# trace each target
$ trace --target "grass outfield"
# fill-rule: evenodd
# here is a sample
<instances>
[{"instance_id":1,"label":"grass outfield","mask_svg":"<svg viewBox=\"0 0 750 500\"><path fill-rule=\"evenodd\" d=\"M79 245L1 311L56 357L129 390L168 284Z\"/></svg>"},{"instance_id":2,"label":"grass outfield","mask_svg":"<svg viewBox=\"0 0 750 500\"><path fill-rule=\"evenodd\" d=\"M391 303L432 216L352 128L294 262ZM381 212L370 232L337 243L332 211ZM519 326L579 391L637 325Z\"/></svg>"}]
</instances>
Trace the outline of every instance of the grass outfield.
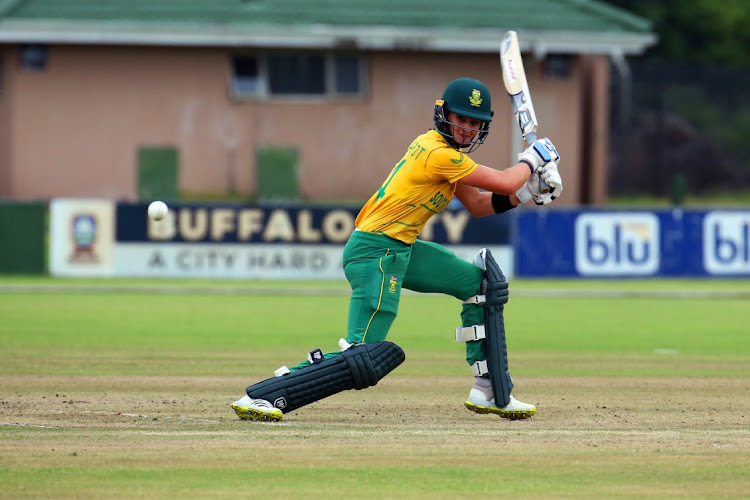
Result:
<instances>
[{"instance_id":1,"label":"grass outfield","mask_svg":"<svg viewBox=\"0 0 750 500\"><path fill-rule=\"evenodd\" d=\"M747 498L750 476L750 281L513 281L506 316L511 366L519 399L538 405L538 414L528 421L509 421L469 412L461 406L472 382L463 358L463 346L452 340L459 316L456 301L443 296L406 294L388 339L404 347L406 362L367 391L349 391L288 414L280 424L239 421L229 406L249 384L270 376L281 364L293 365L313 349L333 350L344 333L348 302L346 284L47 279L0 277L0 496L4 498L286 498L308 494L318 498L465 498L469 497L574 498Z\"/></svg>"}]
</instances>

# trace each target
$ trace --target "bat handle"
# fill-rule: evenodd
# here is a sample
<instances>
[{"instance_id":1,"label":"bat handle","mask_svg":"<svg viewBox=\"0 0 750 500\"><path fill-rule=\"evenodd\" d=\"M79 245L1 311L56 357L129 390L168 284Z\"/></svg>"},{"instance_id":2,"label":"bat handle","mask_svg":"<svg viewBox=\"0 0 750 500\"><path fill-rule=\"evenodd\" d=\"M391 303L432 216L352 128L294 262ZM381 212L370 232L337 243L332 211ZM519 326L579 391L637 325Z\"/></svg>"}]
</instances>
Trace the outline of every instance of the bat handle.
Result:
<instances>
[{"instance_id":1,"label":"bat handle","mask_svg":"<svg viewBox=\"0 0 750 500\"><path fill-rule=\"evenodd\" d=\"M540 192L544 194L546 194L550 192L550 187L542 178L540 173L537 174L540 187Z\"/></svg>"},{"instance_id":2,"label":"bat handle","mask_svg":"<svg viewBox=\"0 0 750 500\"><path fill-rule=\"evenodd\" d=\"M540 173L537 173L540 189L540 193L546 194L550 192L550 187L542 178ZM528 132L525 137L526 141L529 146L537 141L537 136L536 132Z\"/></svg>"}]
</instances>

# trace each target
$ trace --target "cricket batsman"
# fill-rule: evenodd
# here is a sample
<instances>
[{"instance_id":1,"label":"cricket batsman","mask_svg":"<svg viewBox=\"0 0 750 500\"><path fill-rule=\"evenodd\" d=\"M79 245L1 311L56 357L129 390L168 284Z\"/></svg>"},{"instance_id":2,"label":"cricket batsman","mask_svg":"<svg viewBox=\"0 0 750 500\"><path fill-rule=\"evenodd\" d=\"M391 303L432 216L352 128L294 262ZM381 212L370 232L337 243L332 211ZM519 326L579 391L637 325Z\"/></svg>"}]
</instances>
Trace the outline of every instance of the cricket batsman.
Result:
<instances>
[{"instance_id":1,"label":"cricket batsman","mask_svg":"<svg viewBox=\"0 0 750 500\"><path fill-rule=\"evenodd\" d=\"M501 171L478 164L468 156L487 139L493 117L490 91L477 79L459 78L448 85L434 107L434 129L416 137L382 183L357 215L356 226L344 249L343 268L351 289L346 338L339 341L339 351L323 353L320 349L310 352L307 360L291 368L283 366L270 378L247 387L245 395L231 405L240 418L251 420L281 420L284 414L345 390L366 388L374 385L405 360L401 347L385 339L397 314L401 290L446 294L456 298L461 311L461 326L456 329L456 340L465 343L467 361L475 381L464 404L470 411L512 419L528 419L537 412L535 406L520 401L511 394L513 383L508 367L503 311L508 298L508 282L488 249L482 249L470 263L438 244L417 239L427 221L456 197L473 217L482 217L505 212L531 200L542 206L558 198L563 188L557 166L560 156L548 138L538 140L520 154L518 163ZM541 177L551 190L543 195L538 184Z\"/></svg>"}]
</instances>

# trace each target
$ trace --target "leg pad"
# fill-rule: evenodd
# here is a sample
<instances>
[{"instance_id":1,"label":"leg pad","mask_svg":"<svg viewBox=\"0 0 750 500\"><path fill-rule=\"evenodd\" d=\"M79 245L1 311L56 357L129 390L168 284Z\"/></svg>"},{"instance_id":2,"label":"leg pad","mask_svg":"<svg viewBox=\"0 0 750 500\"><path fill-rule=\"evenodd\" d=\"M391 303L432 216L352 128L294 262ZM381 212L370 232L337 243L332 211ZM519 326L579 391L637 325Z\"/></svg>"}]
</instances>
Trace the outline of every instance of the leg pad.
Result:
<instances>
[{"instance_id":1,"label":"leg pad","mask_svg":"<svg viewBox=\"0 0 750 500\"><path fill-rule=\"evenodd\" d=\"M277 408L286 413L346 390L360 390L374 385L404 361L405 357L403 350L396 344L386 341L381 341L368 344L355 344L337 356L281 376L271 378L248 387L246 391L250 398L268 400Z\"/></svg>"},{"instance_id":2,"label":"leg pad","mask_svg":"<svg viewBox=\"0 0 750 500\"><path fill-rule=\"evenodd\" d=\"M485 326L488 331L485 342L486 355L490 381L492 385L495 404L499 407L503 407L509 404L513 382L509 371L503 309L508 300L508 283L504 275L488 249L485 249L486 297Z\"/></svg>"}]
</instances>

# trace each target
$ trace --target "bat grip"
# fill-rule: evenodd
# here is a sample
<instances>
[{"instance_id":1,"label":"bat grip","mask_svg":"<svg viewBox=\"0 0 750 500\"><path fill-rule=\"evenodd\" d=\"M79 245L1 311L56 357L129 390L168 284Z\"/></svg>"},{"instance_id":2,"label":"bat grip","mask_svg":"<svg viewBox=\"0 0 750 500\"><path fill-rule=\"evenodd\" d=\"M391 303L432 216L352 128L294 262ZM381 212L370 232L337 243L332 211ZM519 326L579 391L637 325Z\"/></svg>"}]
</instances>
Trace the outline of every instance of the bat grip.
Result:
<instances>
[{"instance_id":1,"label":"bat grip","mask_svg":"<svg viewBox=\"0 0 750 500\"><path fill-rule=\"evenodd\" d=\"M540 187L540 192L544 194L546 194L550 192L550 187L542 178L540 173L538 173L538 179Z\"/></svg>"},{"instance_id":2,"label":"bat grip","mask_svg":"<svg viewBox=\"0 0 750 500\"><path fill-rule=\"evenodd\" d=\"M537 173L540 190L541 193L546 194L550 192L550 187L542 178L541 174ZM525 136L526 141L529 146L537 141L537 136L536 132L530 132Z\"/></svg>"}]
</instances>

